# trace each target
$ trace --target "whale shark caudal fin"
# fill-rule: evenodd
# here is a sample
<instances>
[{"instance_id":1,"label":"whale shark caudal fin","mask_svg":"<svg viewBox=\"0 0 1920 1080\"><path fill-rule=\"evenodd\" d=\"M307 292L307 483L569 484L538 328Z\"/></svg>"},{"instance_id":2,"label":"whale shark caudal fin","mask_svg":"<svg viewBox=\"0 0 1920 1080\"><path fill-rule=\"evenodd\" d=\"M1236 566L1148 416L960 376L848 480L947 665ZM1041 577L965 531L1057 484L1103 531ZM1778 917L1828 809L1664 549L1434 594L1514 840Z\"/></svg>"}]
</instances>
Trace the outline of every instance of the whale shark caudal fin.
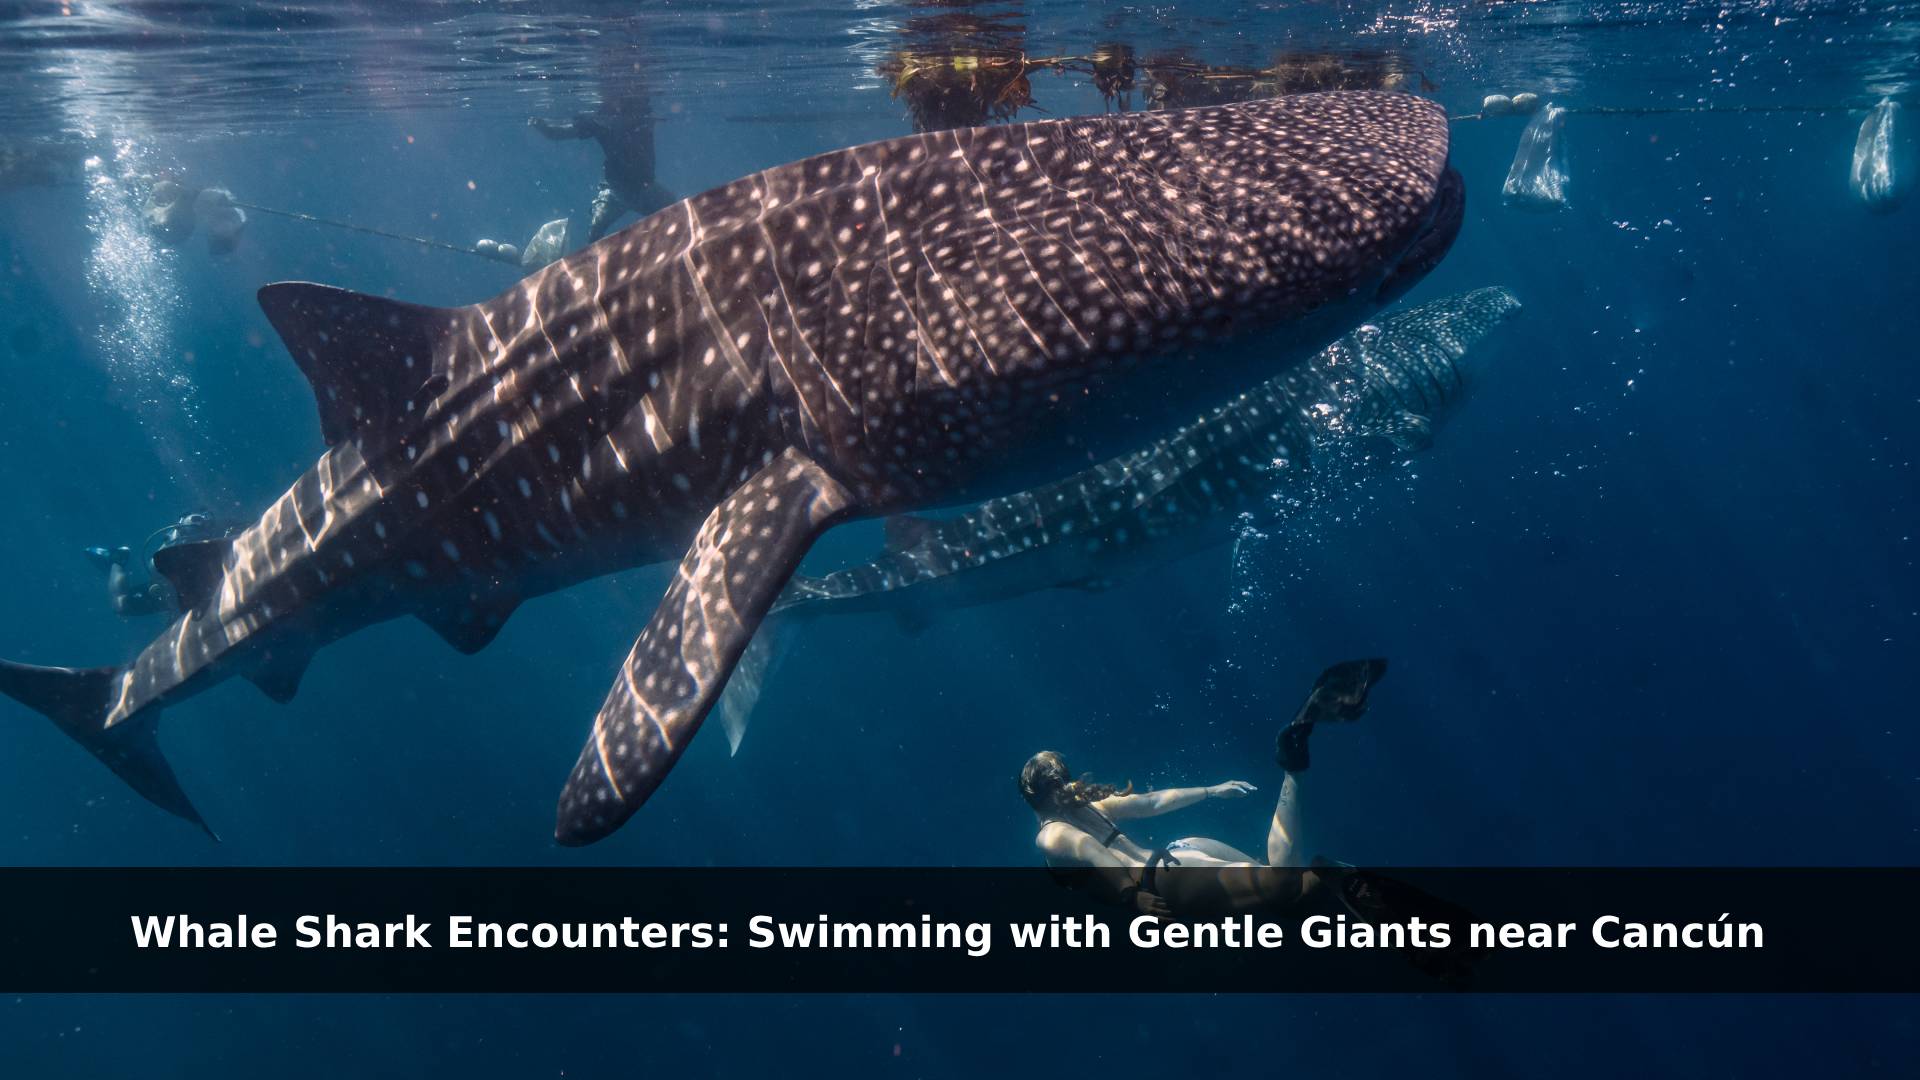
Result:
<instances>
[{"instance_id":1,"label":"whale shark caudal fin","mask_svg":"<svg viewBox=\"0 0 1920 1080\"><path fill-rule=\"evenodd\" d=\"M330 447L351 436L381 435L390 431L419 404L424 404L446 386L446 373L434 365L439 342L465 317L461 310L421 306L317 284L284 281L262 287L257 294L259 304L312 386L319 409L322 435Z\"/></svg>"},{"instance_id":2,"label":"whale shark caudal fin","mask_svg":"<svg viewBox=\"0 0 1920 1080\"><path fill-rule=\"evenodd\" d=\"M738 660L787 581L817 536L852 513L855 497L817 463L791 447L762 468L724 500L707 516L653 617L638 638L602 708L559 801L555 836L562 845L582 845L605 837L627 820L661 783L715 703Z\"/></svg>"},{"instance_id":3,"label":"whale shark caudal fin","mask_svg":"<svg viewBox=\"0 0 1920 1080\"><path fill-rule=\"evenodd\" d=\"M217 841L217 837L185 794L159 747L153 716L110 728L102 727L118 671L111 668L79 669L32 666L0 660L0 692L42 713L149 802L199 827Z\"/></svg>"}]
</instances>

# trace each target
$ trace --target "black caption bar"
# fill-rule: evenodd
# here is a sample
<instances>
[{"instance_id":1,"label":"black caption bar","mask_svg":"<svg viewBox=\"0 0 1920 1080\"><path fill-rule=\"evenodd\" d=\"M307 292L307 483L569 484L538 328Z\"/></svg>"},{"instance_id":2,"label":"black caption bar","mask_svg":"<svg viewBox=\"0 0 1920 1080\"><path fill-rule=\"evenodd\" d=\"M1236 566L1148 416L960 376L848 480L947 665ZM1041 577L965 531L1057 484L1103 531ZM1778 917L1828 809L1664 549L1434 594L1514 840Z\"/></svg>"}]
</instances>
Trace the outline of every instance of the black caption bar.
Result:
<instances>
[{"instance_id":1,"label":"black caption bar","mask_svg":"<svg viewBox=\"0 0 1920 1080\"><path fill-rule=\"evenodd\" d=\"M1408 869L1378 871L1374 887L1342 902L1327 888L1286 912L1157 920L1068 885L1089 883L1041 869L0 869L0 992L1013 992L1073 989L1112 992L1918 992L1920 869ZM1155 888L1168 897L1183 894L1172 876L1204 871L1162 868Z\"/></svg>"}]
</instances>

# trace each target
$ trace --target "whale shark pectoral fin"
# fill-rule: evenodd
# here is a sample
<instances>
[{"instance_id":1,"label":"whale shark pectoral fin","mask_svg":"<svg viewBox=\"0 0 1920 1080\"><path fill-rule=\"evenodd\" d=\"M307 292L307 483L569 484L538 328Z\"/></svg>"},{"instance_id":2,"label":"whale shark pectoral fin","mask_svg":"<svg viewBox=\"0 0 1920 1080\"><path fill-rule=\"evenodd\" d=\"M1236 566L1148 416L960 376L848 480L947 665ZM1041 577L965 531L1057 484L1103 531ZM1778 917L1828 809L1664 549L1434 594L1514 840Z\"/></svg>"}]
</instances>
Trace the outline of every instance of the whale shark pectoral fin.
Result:
<instances>
[{"instance_id":1,"label":"whale shark pectoral fin","mask_svg":"<svg viewBox=\"0 0 1920 1080\"><path fill-rule=\"evenodd\" d=\"M785 656L792 639L792 632L805 617L797 615L783 615L776 606L763 621L734 668L718 701L717 708L729 745L730 756L736 756L766 683Z\"/></svg>"},{"instance_id":2,"label":"whale shark pectoral fin","mask_svg":"<svg viewBox=\"0 0 1920 1080\"><path fill-rule=\"evenodd\" d=\"M731 674L717 704L723 730L729 744L729 756L737 756L762 691L771 660L771 648L766 631L773 626L770 620L753 638Z\"/></svg>"},{"instance_id":3,"label":"whale shark pectoral fin","mask_svg":"<svg viewBox=\"0 0 1920 1080\"><path fill-rule=\"evenodd\" d=\"M779 667L787 654L800 624L810 622L807 606L811 601L831 595L820 579L794 574L763 620L729 678L716 706L729 744L730 757L737 755L767 681Z\"/></svg>"},{"instance_id":4,"label":"whale shark pectoral fin","mask_svg":"<svg viewBox=\"0 0 1920 1080\"><path fill-rule=\"evenodd\" d=\"M0 692L43 714L136 792L154 805L203 829L212 839L219 840L184 792L158 744L155 717L150 713L133 722L106 728L103 724L120 670L113 668L80 669L36 666L0 661Z\"/></svg>"},{"instance_id":5,"label":"whale shark pectoral fin","mask_svg":"<svg viewBox=\"0 0 1920 1080\"><path fill-rule=\"evenodd\" d=\"M816 537L854 510L855 496L805 454L789 448L752 476L708 515L649 624L641 633L595 721L593 731L560 797L555 839L571 847L602 839L623 824L661 783L714 704L749 641Z\"/></svg>"},{"instance_id":6,"label":"whale shark pectoral fin","mask_svg":"<svg viewBox=\"0 0 1920 1080\"><path fill-rule=\"evenodd\" d=\"M261 307L312 386L319 410L323 438L330 447L353 435L382 430L412 413L416 416L446 383L446 375L433 367L439 343L461 320L460 311L411 304L312 283L284 282L266 285L256 294Z\"/></svg>"},{"instance_id":7,"label":"whale shark pectoral fin","mask_svg":"<svg viewBox=\"0 0 1920 1080\"><path fill-rule=\"evenodd\" d=\"M211 596L222 580L225 560L231 547L230 539L221 538L172 544L157 549L152 556L153 568L172 585L176 595L179 609L184 612L198 607Z\"/></svg>"}]
</instances>

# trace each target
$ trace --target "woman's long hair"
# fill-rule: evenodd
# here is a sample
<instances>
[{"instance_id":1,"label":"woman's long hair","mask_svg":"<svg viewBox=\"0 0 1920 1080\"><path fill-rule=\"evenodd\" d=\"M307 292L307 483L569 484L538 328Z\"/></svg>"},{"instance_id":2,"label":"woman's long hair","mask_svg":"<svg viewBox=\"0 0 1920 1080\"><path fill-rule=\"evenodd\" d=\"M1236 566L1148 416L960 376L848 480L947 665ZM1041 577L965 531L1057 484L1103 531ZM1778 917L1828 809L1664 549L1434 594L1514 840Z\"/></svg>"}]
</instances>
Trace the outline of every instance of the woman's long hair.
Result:
<instances>
[{"instance_id":1,"label":"woman's long hair","mask_svg":"<svg viewBox=\"0 0 1920 1080\"><path fill-rule=\"evenodd\" d=\"M1130 781L1123 790L1113 785L1093 782L1088 775L1073 779L1062 757L1057 752L1043 751L1032 756L1023 768L1019 782L1022 795L1033 809L1041 813L1069 811L1114 796L1131 794L1134 788Z\"/></svg>"}]
</instances>

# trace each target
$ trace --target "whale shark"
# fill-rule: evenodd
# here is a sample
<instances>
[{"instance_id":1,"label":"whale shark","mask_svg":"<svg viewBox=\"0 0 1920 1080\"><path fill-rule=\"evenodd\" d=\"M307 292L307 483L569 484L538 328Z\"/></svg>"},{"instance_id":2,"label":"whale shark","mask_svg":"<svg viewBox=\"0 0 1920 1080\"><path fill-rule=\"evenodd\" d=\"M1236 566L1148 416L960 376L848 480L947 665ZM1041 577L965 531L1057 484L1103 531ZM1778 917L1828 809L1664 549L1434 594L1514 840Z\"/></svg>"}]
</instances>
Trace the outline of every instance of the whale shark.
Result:
<instances>
[{"instance_id":1,"label":"whale shark","mask_svg":"<svg viewBox=\"0 0 1920 1080\"><path fill-rule=\"evenodd\" d=\"M554 836L570 846L609 836L649 798L688 746L762 619L817 536L846 520L970 502L1064 475L1306 356L1404 292L1441 260L1457 234L1465 202L1441 107L1414 96L1353 91L1172 112L1119 114L927 133L838 150L757 173L674 204L474 305L438 309L299 281L264 286L258 302L313 388L326 450L257 520L229 539L170 548L156 568L174 584L185 610L127 664L89 669L0 664L0 691L40 711L152 802L205 827L159 750L155 724L162 710L235 675L286 702L317 648L376 622L413 615L467 654L485 647L521 602L610 572L680 558L669 586L616 675L559 798Z\"/></svg>"},{"instance_id":2,"label":"whale shark","mask_svg":"<svg viewBox=\"0 0 1920 1080\"><path fill-rule=\"evenodd\" d=\"M718 706L731 749L737 752L767 679L801 627L824 616L889 613L910 631L921 629L943 611L993 603L1049 589L1100 591L1146 569L1233 542L1242 513L1292 514L1323 496L1326 465L1360 456L1374 464L1427 448L1439 424L1462 403L1488 365L1482 341L1521 311L1519 299L1505 287L1488 287L1430 301L1369 321L1310 358L1144 447L1047 485L995 498L951 517L896 516L885 519L885 551L866 562L817 576L794 575L738 664ZM1369 443L1385 443L1386 455L1369 450Z\"/></svg>"}]
</instances>

